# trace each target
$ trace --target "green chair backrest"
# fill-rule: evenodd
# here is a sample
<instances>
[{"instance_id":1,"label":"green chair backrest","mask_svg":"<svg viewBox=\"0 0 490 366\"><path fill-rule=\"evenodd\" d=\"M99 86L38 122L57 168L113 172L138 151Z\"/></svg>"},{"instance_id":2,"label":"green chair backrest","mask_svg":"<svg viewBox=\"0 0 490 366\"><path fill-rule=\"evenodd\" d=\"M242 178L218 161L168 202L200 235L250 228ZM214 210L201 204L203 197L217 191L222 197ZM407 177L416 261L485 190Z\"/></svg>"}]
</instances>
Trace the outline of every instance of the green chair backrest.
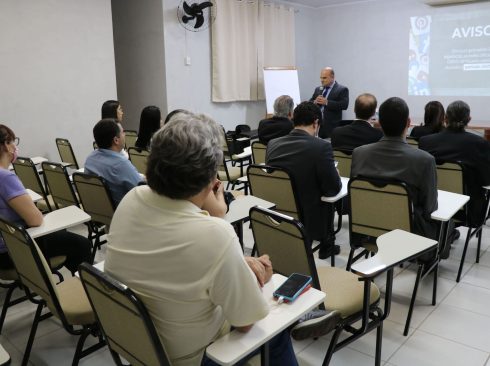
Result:
<instances>
[{"instance_id":1,"label":"green chair backrest","mask_svg":"<svg viewBox=\"0 0 490 366\"><path fill-rule=\"evenodd\" d=\"M132 290L110 276L87 263L83 263L80 267L80 277L98 321L101 326L109 347L113 351L122 356L133 365L151 365L170 366L168 358L148 312L142 302Z\"/></svg>"}]
</instances>

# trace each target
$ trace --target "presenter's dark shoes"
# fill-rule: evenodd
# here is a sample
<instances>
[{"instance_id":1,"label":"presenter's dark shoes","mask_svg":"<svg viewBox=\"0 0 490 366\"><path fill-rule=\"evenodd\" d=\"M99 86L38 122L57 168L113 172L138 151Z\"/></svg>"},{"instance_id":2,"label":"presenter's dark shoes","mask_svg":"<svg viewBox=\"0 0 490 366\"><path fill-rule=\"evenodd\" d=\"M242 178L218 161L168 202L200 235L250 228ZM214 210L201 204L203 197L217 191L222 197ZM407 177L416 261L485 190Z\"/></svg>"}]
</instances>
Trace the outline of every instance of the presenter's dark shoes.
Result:
<instances>
[{"instance_id":1,"label":"presenter's dark shoes","mask_svg":"<svg viewBox=\"0 0 490 366\"><path fill-rule=\"evenodd\" d=\"M327 334L335 329L335 328L341 319L340 312L335 310L330 312L323 310L315 310L304 315L294 327L292 328L291 333L292 338L299 341L310 338L317 338Z\"/></svg>"},{"instance_id":2,"label":"presenter's dark shoes","mask_svg":"<svg viewBox=\"0 0 490 366\"><path fill-rule=\"evenodd\" d=\"M319 259L326 259L331 256L333 255L337 255L340 253L340 249L339 245L331 245L329 246L323 246L319 248Z\"/></svg>"}]
</instances>

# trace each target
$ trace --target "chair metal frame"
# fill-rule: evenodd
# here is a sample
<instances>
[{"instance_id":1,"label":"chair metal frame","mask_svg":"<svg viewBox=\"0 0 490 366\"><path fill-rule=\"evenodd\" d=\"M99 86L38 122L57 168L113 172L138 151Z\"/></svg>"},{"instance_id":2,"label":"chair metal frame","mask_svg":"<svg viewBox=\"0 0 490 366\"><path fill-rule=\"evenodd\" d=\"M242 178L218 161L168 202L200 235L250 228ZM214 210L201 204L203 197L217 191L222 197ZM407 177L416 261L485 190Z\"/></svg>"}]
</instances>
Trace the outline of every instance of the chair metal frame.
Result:
<instances>
[{"instance_id":1,"label":"chair metal frame","mask_svg":"<svg viewBox=\"0 0 490 366\"><path fill-rule=\"evenodd\" d=\"M0 334L3 327L4 322L6 317L7 309L12 306L24 301L28 300L28 296L23 296L19 298L12 300L11 299L13 292L16 288L21 288L18 278L9 278L6 280L12 280L12 282L8 284L0 284L0 287L6 288L7 292L5 298L0 317ZM56 265L53 269L55 274L59 277L60 281L63 281L63 277L58 269L62 267L64 263L64 260L60 265ZM66 172L66 168L60 163L50 163L62 167ZM55 196L52 195L53 200L57 208L59 208L56 201ZM1 275L0 278L5 279ZM47 178L46 174L45 176L46 180ZM46 162L41 163L45 164ZM36 173L37 175L37 168ZM11 270L15 271L14 269Z\"/></svg>"},{"instance_id":2,"label":"chair metal frame","mask_svg":"<svg viewBox=\"0 0 490 366\"><path fill-rule=\"evenodd\" d=\"M0 270L6 272L12 271L14 273L6 275L0 275L0 279L6 281L12 281L9 283L0 283L0 287L7 290L4 301L2 306L2 310L0 316L0 334L1 334L6 316L8 308L15 305L30 299L25 295L17 298L13 300L11 300L14 290L18 288L22 290L23 288L18 278L15 268L10 269L12 270ZM62 275L58 270L63 266L66 258L65 256L60 256L56 257L50 258L49 257L48 262L52 270L52 273L58 276L60 282L62 282L64 279ZM57 262L54 262L53 259L57 259Z\"/></svg>"},{"instance_id":3,"label":"chair metal frame","mask_svg":"<svg viewBox=\"0 0 490 366\"><path fill-rule=\"evenodd\" d=\"M334 160L338 161L338 165L337 168L339 172L339 175L343 177L350 177L351 166L352 162L352 151L340 149L333 149L333 154Z\"/></svg>"},{"instance_id":4,"label":"chair metal frame","mask_svg":"<svg viewBox=\"0 0 490 366\"><path fill-rule=\"evenodd\" d=\"M257 165L266 163L266 153L267 145L264 144L259 141L253 141L251 145L253 164Z\"/></svg>"},{"instance_id":5,"label":"chair metal frame","mask_svg":"<svg viewBox=\"0 0 490 366\"><path fill-rule=\"evenodd\" d=\"M71 144L68 139L62 138L56 138L56 143L58 151L60 155L61 161L64 162L67 167L72 167L75 169L79 169L79 166L75 155Z\"/></svg>"},{"instance_id":6,"label":"chair metal frame","mask_svg":"<svg viewBox=\"0 0 490 366\"><path fill-rule=\"evenodd\" d=\"M28 300L28 296L22 296L13 300L11 300L14 290L18 288L22 289L16 273L15 269L11 269L16 275L0 276L3 281L12 281L9 283L0 283L0 287L1 287L7 290L3 304L2 309L0 316L0 334L1 334L7 313L8 308L24 301Z\"/></svg>"},{"instance_id":7,"label":"chair metal frame","mask_svg":"<svg viewBox=\"0 0 490 366\"><path fill-rule=\"evenodd\" d=\"M247 124L237 124L235 128L235 132L237 136L242 136L240 135L244 132L249 132L251 131L251 127Z\"/></svg>"},{"instance_id":8,"label":"chair metal frame","mask_svg":"<svg viewBox=\"0 0 490 366\"><path fill-rule=\"evenodd\" d=\"M30 158L24 157L18 157L15 162L12 163L15 172L25 187L28 188L42 196L48 209L48 211L52 211L52 208L48 198L48 195L39 175L36 166Z\"/></svg>"},{"instance_id":9,"label":"chair metal frame","mask_svg":"<svg viewBox=\"0 0 490 366\"><path fill-rule=\"evenodd\" d=\"M349 235L352 241L353 233L371 236L376 238L383 234L396 229L402 229L409 232L413 232L413 202L409 191L407 185L403 182L392 179L373 178L363 177L357 177L350 180L348 186L349 198L351 210L349 214ZM353 193L353 189L360 191L371 191L387 197L406 197L407 213L408 222L403 223L403 227L387 225L384 219L384 215L381 219L374 211L370 216L370 220L375 222L364 223L358 221L356 210L356 201L357 195ZM437 295L437 286L439 255L439 251L436 250L434 256L431 260L417 260L418 268L403 335L408 335L409 328L420 281L433 272L433 284L432 305L436 305ZM352 264L357 260L363 256L367 256L370 251L364 247L360 247L363 249L356 257L354 253L357 248L351 245L351 248L347 265L346 270L350 270ZM389 211L393 209L393 205L386 204L382 206ZM400 213L397 211L390 214L391 217L396 217ZM356 187L359 182L365 185ZM356 227L355 231L352 226ZM366 205L363 201L362 205Z\"/></svg>"},{"instance_id":10,"label":"chair metal frame","mask_svg":"<svg viewBox=\"0 0 490 366\"><path fill-rule=\"evenodd\" d=\"M240 170L240 176L244 176L244 166L247 166L251 164L251 156L241 158L237 157L237 153L241 153L235 151L235 142L232 137L228 136L223 126L222 125L223 136L225 143L227 151L223 150L225 159L225 162L230 161L233 167L238 163Z\"/></svg>"},{"instance_id":11,"label":"chair metal frame","mask_svg":"<svg viewBox=\"0 0 490 366\"><path fill-rule=\"evenodd\" d=\"M296 184L292 176L286 169L264 165L251 164L247 170L247 175L250 187L251 194L258 197L273 203L276 205L274 211L287 215L292 216L299 221L303 222L303 216L302 207L298 200L296 192ZM268 193L261 190L262 184L259 182L264 179L276 181L272 185L278 188L274 190L274 195L269 196ZM286 192L280 189L278 185L289 182L286 186ZM331 265L335 267L335 255L331 255ZM315 251L319 250L321 243L311 249ZM310 245L314 242L309 237ZM294 203L294 209L290 206Z\"/></svg>"},{"instance_id":12,"label":"chair metal frame","mask_svg":"<svg viewBox=\"0 0 490 366\"><path fill-rule=\"evenodd\" d=\"M405 223L405 227L401 228L411 232L413 227L412 225L413 209L412 201L405 183L391 179L358 177L350 179L348 187L348 195L351 206L353 203L355 208L357 202L352 202L353 198L351 193L352 189L351 187L360 181L369 183L373 188L360 188L356 187L353 189L368 191L377 191L380 195L388 194L386 195L393 194L394 197L403 195L397 192L382 191L388 186L395 186L401 188L406 194L404 195L408 197L407 203L408 217L409 221ZM357 222L357 218L353 217L358 215L351 207L351 211L349 213L349 234L351 238L353 234L359 234L377 238L380 235L399 227L388 227L384 222L380 222L374 215L370 217L370 219L376 221L378 226L367 225L361 222ZM350 270L350 265L367 254L370 250L364 247L353 247L351 244L351 249L350 251L346 269ZM354 255L356 249L362 249L361 253L355 256ZM353 225L357 227L360 231L353 230ZM390 210L390 206L385 207Z\"/></svg>"},{"instance_id":13,"label":"chair metal frame","mask_svg":"<svg viewBox=\"0 0 490 366\"><path fill-rule=\"evenodd\" d=\"M224 155L223 156L222 164L219 165L218 170L218 178L222 180L226 180L227 184L226 189L230 189L230 185L231 186L231 190L234 190L236 186L241 184L244 185L236 190L241 190L241 189L245 190L246 194L248 191L248 181L240 180L243 176L244 176L242 172L239 177L236 179L232 179L229 169L236 169L238 168L232 166L231 168L226 164L231 160L226 160L226 159ZM223 172L225 173L225 177L219 174L221 173L219 172Z\"/></svg>"},{"instance_id":14,"label":"chair metal frame","mask_svg":"<svg viewBox=\"0 0 490 366\"><path fill-rule=\"evenodd\" d=\"M46 183L50 190L52 199L57 209L72 205L74 205L83 209L78 198L69 175L65 164L52 162L43 162L42 166ZM84 224L88 227L88 238L91 242L93 244L98 234L99 226L91 221ZM54 179L64 177L61 184L63 186L61 187L55 183ZM53 176L54 174L58 175L57 177Z\"/></svg>"},{"instance_id":15,"label":"chair metal frame","mask_svg":"<svg viewBox=\"0 0 490 366\"><path fill-rule=\"evenodd\" d=\"M469 195L466 182L468 171L464 164L460 161L444 161L436 160L437 180L438 189L460 194ZM489 196L487 191L487 194L485 204L485 211L482 215L479 225L474 225L469 222L468 204L465 205L462 210L464 218L461 222L462 225L468 227L467 234L457 274L456 282L460 282L461 278L467 251L470 239L476 236L478 240L477 245L476 258L475 262L479 263L481 248L481 243L484 223L488 213L489 207ZM450 245L450 243L446 243L446 245Z\"/></svg>"},{"instance_id":16,"label":"chair metal frame","mask_svg":"<svg viewBox=\"0 0 490 366\"><path fill-rule=\"evenodd\" d=\"M12 279L14 278L9 278L6 280L12 280L12 282L8 284L0 284L0 287L6 288L7 290L0 317L0 333L1 333L6 316L7 310L10 307L24 301L28 300L28 296L23 296L19 298L12 300L11 299L13 292L16 288L21 288L18 278ZM64 279L60 272L57 271L62 265L54 267L54 269L61 282ZM51 195L55 204L58 209L57 202L55 196ZM61 166L66 172L66 168L60 163L50 163L55 164ZM1 275L0 278L5 279ZM46 180L47 178L46 174L45 176ZM40 183L40 179L38 175L39 181ZM13 268L12 271L16 271ZM46 162L41 163L45 164ZM37 168L36 173L37 175Z\"/></svg>"},{"instance_id":17,"label":"chair metal frame","mask_svg":"<svg viewBox=\"0 0 490 366\"><path fill-rule=\"evenodd\" d=\"M265 165L252 164L247 169L247 175L250 186L250 193L255 196L266 200L272 202L276 205L274 211L293 217L302 222L303 213L296 194L296 185L293 177L287 169ZM268 193L263 191L261 181L261 180L272 180L276 183L270 185L277 187L285 183L288 191L288 198L284 196L285 191L274 190L274 196L269 196ZM294 209L291 207L294 202ZM293 196L289 197L289 192Z\"/></svg>"},{"instance_id":18,"label":"chair metal frame","mask_svg":"<svg viewBox=\"0 0 490 366\"><path fill-rule=\"evenodd\" d=\"M91 294L95 292L105 297L112 306L115 312L117 312L117 307L121 307L130 312L143 323L145 334L139 334L140 337L146 337L154 353L155 359L159 360L159 366L170 366L170 362L148 311L143 303L135 293L129 288L106 273L99 270L93 266L87 263L82 263L79 270L81 280L96 317L107 342L110 352L117 366L123 366L117 347L121 349L126 353L121 355L126 358L133 357L140 365L146 365L142 360L136 357L124 344L120 344L111 331L108 320L100 318L97 309L103 306L108 306L107 303L98 303L97 298ZM97 281L98 285L94 285L93 281ZM124 304L126 300L129 304ZM129 308L130 305L133 309Z\"/></svg>"},{"instance_id":19,"label":"chair metal frame","mask_svg":"<svg viewBox=\"0 0 490 366\"><path fill-rule=\"evenodd\" d=\"M352 150L340 149L333 149L333 154L334 160L338 162L337 168L341 177L350 177L351 168L352 160ZM333 232L336 234L341 231L343 220L343 213L348 214L348 212L344 212L343 209L343 200L339 200L335 205L335 209L337 213L338 217L337 229Z\"/></svg>"},{"instance_id":20,"label":"chair metal frame","mask_svg":"<svg viewBox=\"0 0 490 366\"><path fill-rule=\"evenodd\" d=\"M135 147L129 147L128 150L129 159L131 162L136 168L140 174L146 174L147 160L150 152L146 149L143 149Z\"/></svg>"},{"instance_id":21,"label":"chair metal frame","mask_svg":"<svg viewBox=\"0 0 490 366\"><path fill-rule=\"evenodd\" d=\"M129 149L131 147L135 147L135 144L138 137L138 132L135 130L124 130L125 136L125 145L126 149Z\"/></svg>"},{"instance_id":22,"label":"chair metal frame","mask_svg":"<svg viewBox=\"0 0 490 366\"><path fill-rule=\"evenodd\" d=\"M363 305L362 310L352 314L340 320L336 326L322 365L328 365L333 354L371 331L377 328L375 359L375 364L380 366L381 358L381 353L383 322L389 314L391 301L393 273L393 267L386 269L387 273L387 277L384 306L383 309L379 306L379 299L372 302L370 298L371 292L371 286L375 277L359 277L358 279L363 282ZM259 254L266 254L261 252L261 240L257 235L257 225L264 225L266 219L269 223L268 227L284 235L291 236L298 240L303 242L304 251L309 268L309 274L312 278L312 284L314 288L321 290L319 278L312 252L311 247L305 233L304 226L297 220L292 217L264 208L257 206L250 209L250 220L255 241L259 250ZM274 271L283 275L288 276L293 272L304 272L304 268L292 269L291 273L279 270L277 266L274 266ZM339 342L339 337L345 331L352 334ZM361 325L353 326L357 321L361 321ZM277 244L283 243L278 239L273 242ZM334 270L343 271L342 269L336 268L331 268Z\"/></svg>"},{"instance_id":23,"label":"chair metal frame","mask_svg":"<svg viewBox=\"0 0 490 366\"><path fill-rule=\"evenodd\" d=\"M418 140L417 139L413 137L407 136L406 139L407 143L412 146L416 148L418 148L419 144Z\"/></svg>"},{"instance_id":24,"label":"chair metal frame","mask_svg":"<svg viewBox=\"0 0 490 366\"><path fill-rule=\"evenodd\" d=\"M110 192L104 179L96 175L87 174L87 173L76 172L72 175L74 184L78 193L79 200L84 211L92 217L91 224L91 232L89 232L89 239L92 240L92 259L94 259L97 249L100 249L102 244L106 244L107 240L101 240L101 238L105 233L105 227L110 225L115 209L115 205ZM92 196L90 192L86 192L84 185L92 187L97 187L102 191L105 196L105 200L110 206L108 211L113 211L108 217L106 212L102 212L95 207L92 201Z\"/></svg>"},{"instance_id":25,"label":"chair metal frame","mask_svg":"<svg viewBox=\"0 0 490 366\"><path fill-rule=\"evenodd\" d=\"M105 346L105 342L102 338L101 334L96 323L88 325L79 325L81 329L70 323L67 318L60 303L57 292L54 287L49 277L51 274L46 271L42 259L41 251L35 242L30 236L25 229L6 220L0 218L0 231L11 254L20 283L24 289L28 299L37 306L33 322L22 361L23 366L28 364L31 351L39 322L49 318L54 315L60 320L64 329L70 334L80 336L74 356L72 365L77 365L80 359L92 353ZM16 255L12 255L15 251L12 246L25 245L31 254L35 269L23 267L23 263L16 263ZM86 338L91 334L98 337L100 342L83 349ZM30 277L41 275L42 284L45 289L39 287ZM48 297L52 307L56 314L52 314L51 310L42 314L44 309L48 307L48 301L44 297ZM35 290L31 290L30 286L34 286Z\"/></svg>"},{"instance_id":26,"label":"chair metal frame","mask_svg":"<svg viewBox=\"0 0 490 366\"><path fill-rule=\"evenodd\" d=\"M41 164L46 185L49 189L52 198L56 208L57 209L73 205L80 207L79 202L74 190L67 171L66 165L62 163L50 162L48 161ZM59 182L54 180L58 178L62 178Z\"/></svg>"}]
</instances>

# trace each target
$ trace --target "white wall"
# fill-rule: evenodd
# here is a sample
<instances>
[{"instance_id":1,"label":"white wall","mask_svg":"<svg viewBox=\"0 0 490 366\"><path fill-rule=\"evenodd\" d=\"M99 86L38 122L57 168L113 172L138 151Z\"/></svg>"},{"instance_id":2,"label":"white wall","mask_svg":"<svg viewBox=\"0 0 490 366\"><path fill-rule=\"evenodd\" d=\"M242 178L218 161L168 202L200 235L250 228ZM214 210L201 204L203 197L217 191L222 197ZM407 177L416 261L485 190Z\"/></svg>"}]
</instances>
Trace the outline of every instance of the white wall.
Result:
<instances>
[{"instance_id":1,"label":"white wall","mask_svg":"<svg viewBox=\"0 0 490 366\"><path fill-rule=\"evenodd\" d=\"M484 3L439 7L431 7L418 0L367 0L363 1L347 1L340 5L334 5L316 9L299 5L292 5L295 9L296 35L296 57L300 86L301 100L308 100L319 81L320 70L327 65L335 68L337 81L350 89L350 101L348 110L344 112L344 119L354 117L353 109L355 97L364 92L370 92L376 95L380 103L388 97L399 96L405 99L410 106L413 123L419 123L423 118L423 107L429 100L438 99L446 106L456 99L466 100L472 108L473 124L480 125L487 120L487 97L411 97L407 95L408 67L409 17L419 15L432 15L467 10L490 9L490 3ZM182 108L208 113L229 130L239 123L248 123L254 128L265 113L264 102L211 103L211 67L210 30L196 33L186 31L179 25L176 15L179 0L164 1L164 23L168 109ZM192 66L184 66L185 56L191 56ZM274 0L290 5L288 1Z\"/></svg>"},{"instance_id":2,"label":"white wall","mask_svg":"<svg viewBox=\"0 0 490 366\"><path fill-rule=\"evenodd\" d=\"M70 139L81 164L91 149L92 127L100 117L101 101L119 97L126 108L127 128L136 128L141 107L156 103L163 111L184 108L209 114L229 129L240 123L248 123L254 128L265 113L265 102L211 103L211 65L210 30L196 33L185 31L178 23L176 12L180 0L146 0L137 4L131 0L116 0L122 6L114 9L118 59L118 91L116 87L111 0L21 0L0 1L0 121L12 127L21 139L21 154L29 156L42 155L54 160L59 159L54 140L56 136ZM338 82L349 86L351 103L343 118L352 117L353 101L358 94L365 91L373 92L380 101L394 95L407 98L415 122L422 120L423 107L430 97L406 97L407 84L408 34L410 16L441 13L490 8L490 3L483 3L437 8L427 6L416 0L379 0L314 9L296 5L296 56L302 100L308 99L317 83L320 69L327 65L334 66ZM464 98L470 103L474 124L487 120L487 97ZM445 106L457 97L440 97ZM184 66L184 56L191 56L191 66ZM122 33L126 39L122 44L118 38Z\"/></svg>"},{"instance_id":3,"label":"white wall","mask_svg":"<svg viewBox=\"0 0 490 366\"><path fill-rule=\"evenodd\" d=\"M165 51L168 111L178 108L188 109L208 114L228 129L234 129L234 125L246 123L255 128L260 119L264 118L266 112L265 101L253 102L211 103L211 64L210 29L200 32L190 32L181 27L177 19L177 8L180 2L179 0L165 0L163 5L164 17ZM312 20L317 18L315 11L311 8L296 6L300 11L296 13L296 56L299 73L300 90L302 99L308 99L311 95L314 85L318 84L319 70L312 69L313 58L310 51L315 49L314 29L311 25ZM185 66L184 60L187 55L191 58L191 66Z\"/></svg>"},{"instance_id":4,"label":"white wall","mask_svg":"<svg viewBox=\"0 0 490 366\"><path fill-rule=\"evenodd\" d=\"M111 7L110 0L5 0L0 2L0 122L10 126L21 140L20 149L21 156L43 156L59 161L59 156L55 144L55 137L67 137L72 144L80 164L84 162L86 156L92 149L92 128L94 123L100 116L101 101L116 96Z\"/></svg>"},{"instance_id":5,"label":"white wall","mask_svg":"<svg viewBox=\"0 0 490 366\"><path fill-rule=\"evenodd\" d=\"M211 64L210 29L199 32L186 31L179 23L177 17L177 8L180 2L179 0L165 0L163 5L164 11L164 25L166 64L167 98L169 111L179 108L187 109L193 111L208 114L228 129L232 129L236 124L248 123L255 127L265 114L265 102L249 102L215 103L211 102ZM185 66L184 60L187 55L191 58L191 66Z\"/></svg>"},{"instance_id":6,"label":"white wall","mask_svg":"<svg viewBox=\"0 0 490 366\"><path fill-rule=\"evenodd\" d=\"M165 74L165 63L162 0L113 0L112 4L114 36L114 47L116 62L117 88L119 100L124 110L124 128L138 130L141 110L147 105L157 105L161 110L164 117L167 112L167 104Z\"/></svg>"},{"instance_id":7,"label":"white wall","mask_svg":"<svg viewBox=\"0 0 490 366\"><path fill-rule=\"evenodd\" d=\"M474 125L490 122L488 116L488 97L467 97L407 96L408 84L408 64L409 18L413 16L453 13L469 10L490 9L490 3L486 2L473 4L438 7L430 7L417 0L381 0L373 2L361 2L353 4L326 7L319 10L322 21L316 24L318 34L324 34L318 38L318 52L315 68L318 69L325 65L330 65L335 68L337 81L349 87L351 100L348 112L344 114L344 118L353 116L354 98L362 92L370 92L376 95L379 103L391 96L399 96L406 100L410 108L413 123L420 123L423 119L424 105L431 100L440 100L445 107L452 101L459 99L467 101L471 107Z\"/></svg>"},{"instance_id":8,"label":"white wall","mask_svg":"<svg viewBox=\"0 0 490 366\"><path fill-rule=\"evenodd\" d=\"M318 56L321 52L318 48L318 41L322 37L318 35L316 24L320 23L322 19L317 9L298 6L293 6L296 10L295 15L295 24L296 30L295 34L296 48L296 64L298 72L301 100L308 100L312 96L315 86L319 85L320 70L323 66L318 66ZM321 47L322 52L325 47Z\"/></svg>"}]
</instances>

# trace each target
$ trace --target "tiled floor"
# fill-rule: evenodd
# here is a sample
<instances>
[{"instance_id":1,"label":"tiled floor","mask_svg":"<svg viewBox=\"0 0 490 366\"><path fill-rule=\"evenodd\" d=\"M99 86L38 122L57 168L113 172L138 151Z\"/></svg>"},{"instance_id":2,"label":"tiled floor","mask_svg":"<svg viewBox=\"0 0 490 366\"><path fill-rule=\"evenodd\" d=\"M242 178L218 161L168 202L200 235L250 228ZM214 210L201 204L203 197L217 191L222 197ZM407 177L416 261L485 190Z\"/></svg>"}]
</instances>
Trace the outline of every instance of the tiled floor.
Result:
<instances>
[{"instance_id":1,"label":"tiled floor","mask_svg":"<svg viewBox=\"0 0 490 366\"><path fill-rule=\"evenodd\" d=\"M387 366L462 365L469 366L490 365L490 250L490 229L487 225L484 229L482 248L482 256L479 264L475 264L476 240L471 241L464 270L464 276L458 285L455 281L456 273L459 263L466 230L461 228L461 238L455 243L449 259L441 263L438 287L438 300L436 306L431 306L432 281L431 275L421 283L409 334L406 338L402 335L415 276L414 268L410 267L396 270L393 288L394 295L391 312L384 325L382 364ZM50 319L40 324L31 356L30 365L43 366L70 365L77 339L64 331L56 320ZM19 365L25 345L34 313L34 306L26 302L9 309L0 341L12 357L12 365ZM334 354L331 365L374 365L375 332L373 332ZM315 341L311 340L293 343L300 365L316 366L321 364L329 343L329 335ZM101 350L82 361L80 365L114 365L107 350ZM348 251L348 231L343 229L337 237L337 241L341 246L342 250L336 262L338 267L345 267ZM251 231L245 228L245 238L246 246L249 251L252 241ZM327 261L317 260L317 266L330 265ZM104 251L96 256L98 261L104 258ZM382 285L385 279L380 278L377 284ZM5 292L1 291L2 300ZM344 228L348 225L344 221Z\"/></svg>"}]
</instances>

